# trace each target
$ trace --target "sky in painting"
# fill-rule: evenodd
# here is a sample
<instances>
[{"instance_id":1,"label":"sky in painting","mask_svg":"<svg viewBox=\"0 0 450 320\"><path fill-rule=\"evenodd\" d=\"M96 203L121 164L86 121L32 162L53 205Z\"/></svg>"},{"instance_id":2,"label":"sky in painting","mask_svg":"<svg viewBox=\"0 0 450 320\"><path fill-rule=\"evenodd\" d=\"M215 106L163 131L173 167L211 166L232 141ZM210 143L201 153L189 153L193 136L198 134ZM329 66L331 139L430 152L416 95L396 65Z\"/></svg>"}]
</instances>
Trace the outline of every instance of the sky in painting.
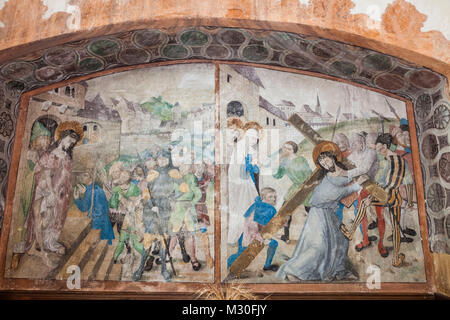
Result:
<instances>
[{"instance_id":1,"label":"sky in painting","mask_svg":"<svg viewBox=\"0 0 450 320\"><path fill-rule=\"evenodd\" d=\"M122 97L130 101L138 103L143 103L154 97L162 96L164 100L172 104L179 102L182 108L189 110L200 106L204 103L214 103L214 89L215 81L213 64L181 64L179 65L147 68L105 76L88 80L88 88L86 99L90 101L99 93L107 105L111 103L111 98L118 99Z\"/></svg>"},{"instance_id":2,"label":"sky in painting","mask_svg":"<svg viewBox=\"0 0 450 320\"><path fill-rule=\"evenodd\" d=\"M406 118L406 107L403 101L388 97L376 92L340 82L309 76L285 72L275 71L261 68L257 68L257 72L265 88L260 88L260 94L266 99L274 105L278 105L284 100L290 101L299 107L305 104L311 105L313 111L316 104L318 94L319 96L322 112L328 112L334 116L341 105L341 113L353 113L360 117L365 113L374 116L369 109L373 109L387 117L395 117L389 109L386 98L395 109L398 115Z\"/></svg>"}]
</instances>

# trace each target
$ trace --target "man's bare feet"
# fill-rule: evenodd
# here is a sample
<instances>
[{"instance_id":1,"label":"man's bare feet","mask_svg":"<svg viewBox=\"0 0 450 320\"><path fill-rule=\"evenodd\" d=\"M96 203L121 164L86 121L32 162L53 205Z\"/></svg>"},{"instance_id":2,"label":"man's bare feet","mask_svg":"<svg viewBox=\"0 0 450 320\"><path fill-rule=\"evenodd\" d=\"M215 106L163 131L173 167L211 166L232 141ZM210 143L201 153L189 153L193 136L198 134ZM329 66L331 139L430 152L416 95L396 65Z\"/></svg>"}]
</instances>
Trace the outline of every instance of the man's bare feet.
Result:
<instances>
[{"instance_id":1,"label":"man's bare feet","mask_svg":"<svg viewBox=\"0 0 450 320\"><path fill-rule=\"evenodd\" d=\"M296 277L292 275L288 274L287 273L286 279L287 277L287 280L291 282L296 282L300 280Z\"/></svg>"}]
</instances>

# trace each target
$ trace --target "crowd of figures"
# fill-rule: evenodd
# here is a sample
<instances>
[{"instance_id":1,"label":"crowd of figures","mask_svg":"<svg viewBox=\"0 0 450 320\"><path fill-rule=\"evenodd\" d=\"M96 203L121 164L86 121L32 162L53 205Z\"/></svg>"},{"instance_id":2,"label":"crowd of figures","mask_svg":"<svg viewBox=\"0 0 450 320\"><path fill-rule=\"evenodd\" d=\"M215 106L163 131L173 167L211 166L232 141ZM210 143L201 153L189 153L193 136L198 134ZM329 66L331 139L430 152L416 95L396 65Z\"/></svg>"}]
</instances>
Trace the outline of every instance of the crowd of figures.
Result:
<instances>
[{"instance_id":1,"label":"crowd of figures","mask_svg":"<svg viewBox=\"0 0 450 320\"><path fill-rule=\"evenodd\" d=\"M25 253L37 255L51 268L57 267L57 262L51 255L64 256L67 250L59 240L67 215L72 196L76 207L92 219L92 229L100 229L100 237L111 245L114 237L114 226L119 237L114 253L114 263L123 263L121 256L125 249L127 254L137 254L141 257L139 265L132 273L132 280L137 281L141 280L143 273L152 270L155 264L161 265L161 274L166 281L170 281L175 272L171 254L179 244L184 263L190 262L194 271L199 271L202 267L196 255L196 238L200 238L203 244L207 268L213 268L213 259L210 252L209 233L210 219L207 200L214 196L214 165L209 163L173 165L170 145L152 146L153 152L147 152L145 157L135 161L116 160L104 167L95 166L77 174L72 171L72 153L75 146L82 144L84 135L82 126L77 121L63 122L52 132L38 120L33 124L30 146L27 156L27 172L25 176L24 190L21 194L20 205L20 237L15 246L12 268L17 268L21 256Z\"/></svg>"},{"instance_id":2,"label":"crowd of figures","mask_svg":"<svg viewBox=\"0 0 450 320\"><path fill-rule=\"evenodd\" d=\"M123 263L122 253L139 255L139 263L131 273L132 280L138 281L157 264L164 280L169 281L176 274L172 255L178 244L184 263L190 263L194 272L203 268L197 256L196 243L201 240L208 269L213 267L208 232L210 221L208 199L214 199L214 178L215 168L213 163L181 163L174 166L171 145L152 145L152 151L137 161L116 160L105 167L94 166L72 177L72 154L75 147L84 141L83 127L76 121L63 122L53 129L38 120L32 128L18 218L18 237L15 241L12 269L17 268L22 254L36 254L52 269L58 264L51 255L64 256L67 250L59 241L72 198L76 207L92 219L92 229L100 229L100 238L112 244L115 227L119 236L114 254L114 263ZM256 121L243 122L240 118L229 118L226 125L229 130L227 173L228 201L227 242L238 250L227 258L228 267L240 256L251 242L256 240L269 246L263 270L275 272L280 279L328 281L357 278L348 263L348 246L356 230L360 228L363 241L355 246L355 251L362 251L378 239L378 252L383 259L390 255L384 244L386 224L385 215L389 217L392 233L387 239L393 242L392 266L397 267L404 265L405 256L400 249L401 242L411 242L417 231L405 221L406 206L412 207L414 200L412 161L407 120L401 118L399 127L392 127L390 133L354 132L348 138L342 133L335 134L334 142L328 141L316 145L312 154L314 166L322 172L322 179L303 203L307 216L291 258L281 266L273 263L279 240L289 243L292 215L286 217L281 236L263 233L262 229L277 213L277 200L280 190L273 186L261 184L260 170L272 157L261 158L258 154L258 145L264 130ZM282 201L288 202L313 171L296 142L286 141L277 153L279 164L272 173L272 179L287 178L291 183ZM386 203L380 203L363 184L370 179L382 187L388 198ZM344 207L354 208L355 217L350 227L343 224ZM368 230L378 228L379 238L369 237ZM374 210L377 218L369 224L367 213ZM352 164L347 168L345 158Z\"/></svg>"},{"instance_id":3,"label":"crowd of figures","mask_svg":"<svg viewBox=\"0 0 450 320\"><path fill-rule=\"evenodd\" d=\"M179 244L184 263L190 262L194 271L199 271L202 267L196 255L196 238L200 237L203 244L208 268L213 268L213 260L210 253L209 237L207 232L210 225L210 218L208 213L207 198L213 195L214 189L214 165L205 163L197 164L181 164L175 168L172 162L171 150L161 147L147 158L142 160L144 164L137 164L126 170L124 163L120 161L114 162L108 169L108 181L104 186L107 202L108 217L111 222L111 230L115 225L120 236L114 255L114 263L120 263L119 258L124 250L136 250L141 257L139 267L133 272L133 281L139 281L142 277L143 272L152 270L154 263L161 265L161 273L165 280L169 281L175 272L171 254ZM83 198L91 196L87 188ZM169 270L167 262L172 266Z\"/></svg>"},{"instance_id":4,"label":"crowd of figures","mask_svg":"<svg viewBox=\"0 0 450 320\"><path fill-rule=\"evenodd\" d=\"M234 150L239 150L240 136L251 142L244 155L244 161L234 163L232 160L228 169L229 189L229 211L228 244L237 248L237 252L229 256L227 262L228 268L240 256L251 242L256 240L267 245L267 254L263 270L274 271L279 279L292 281L305 280L320 280L324 281L345 280L357 280L358 276L348 259L349 243L359 226L363 240L354 247L357 252L364 250L378 240L378 253L383 258L389 257L389 253L384 244L386 217L391 225L392 233L386 239L393 242L392 265L397 268L405 265L405 256L400 249L401 242L411 242L416 234L415 227L407 224L413 219L404 219L407 214L407 207L414 207L414 181L408 123L406 119L401 119L399 127L392 126L389 133L360 131L351 133L349 137L342 133L336 134L333 141L325 141L316 145L312 154L315 167L322 172L320 181L303 203L307 216L292 256L281 266L272 263L278 244L277 239L289 243L289 230L292 217L287 217L281 236L262 232L263 227L277 214L276 206L277 191L269 185L260 189L257 176L264 161L258 163L254 160L260 131L254 123L243 124L239 119L229 119L227 127L241 133L236 135ZM279 167L271 173L276 180L286 175L292 184L284 198L284 203L290 199L310 175L312 171L304 157L300 156L297 143L287 140L279 151ZM382 203L372 193L371 189L363 187L368 180L378 186L387 196L387 201ZM353 208L355 216L350 226L343 224L344 208ZM377 218L369 224L367 213L374 210ZM379 238L375 236L369 237L368 230L378 228Z\"/></svg>"}]
</instances>

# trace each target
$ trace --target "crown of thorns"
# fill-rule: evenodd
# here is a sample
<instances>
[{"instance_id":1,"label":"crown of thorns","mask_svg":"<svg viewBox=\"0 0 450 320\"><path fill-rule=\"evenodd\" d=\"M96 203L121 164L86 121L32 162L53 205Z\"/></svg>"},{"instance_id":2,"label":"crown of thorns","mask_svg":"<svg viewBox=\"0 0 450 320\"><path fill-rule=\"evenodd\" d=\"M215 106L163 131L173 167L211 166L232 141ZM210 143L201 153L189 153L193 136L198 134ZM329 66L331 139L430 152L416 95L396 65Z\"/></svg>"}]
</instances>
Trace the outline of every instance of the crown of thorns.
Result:
<instances>
[{"instance_id":1,"label":"crown of thorns","mask_svg":"<svg viewBox=\"0 0 450 320\"><path fill-rule=\"evenodd\" d=\"M60 138L63 132L67 131L71 131L75 132L78 136L79 138L76 145L76 146L81 145L84 137L84 132L82 127L80 123L76 121L66 121L68 122L63 122L57 126L55 133L55 139L57 142Z\"/></svg>"},{"instance_id":2,"label":"crown of thorns","mask_svg":"<svg viewBox=\"0 0 450 320\"><path fill-rule=\"evenodd\" d=\"M329 141L324 141L316 145L313 151L313 160L317 167L320 167L318 163L318 159L320 154L324 152L330 152L336 156L337 161L342 162L342 153L336 143Z\"/></svg>"}]
</instances>

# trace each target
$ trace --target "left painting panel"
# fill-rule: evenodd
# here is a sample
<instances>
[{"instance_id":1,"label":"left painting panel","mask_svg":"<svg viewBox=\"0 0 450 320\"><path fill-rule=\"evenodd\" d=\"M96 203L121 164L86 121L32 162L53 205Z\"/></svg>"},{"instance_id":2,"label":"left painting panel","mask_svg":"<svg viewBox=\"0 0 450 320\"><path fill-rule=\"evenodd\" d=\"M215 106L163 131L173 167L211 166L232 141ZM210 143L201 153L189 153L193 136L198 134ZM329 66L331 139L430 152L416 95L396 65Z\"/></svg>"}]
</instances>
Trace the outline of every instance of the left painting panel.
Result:
<instances>
[{"instance_id":1,"label":"left painting panel","mask_svg":"<svg viewBox=\"0 0 450 320\"><path fill-rule=\"evenodd\" d=\"M31 97L27 113L14 198L5 269L5 278L64 280L78 267L82 280L212 282L214 278L214 173L215 81L214 64L186 64L133 70L100 77L54 89Z\"/></svg>"}]
</instances>

